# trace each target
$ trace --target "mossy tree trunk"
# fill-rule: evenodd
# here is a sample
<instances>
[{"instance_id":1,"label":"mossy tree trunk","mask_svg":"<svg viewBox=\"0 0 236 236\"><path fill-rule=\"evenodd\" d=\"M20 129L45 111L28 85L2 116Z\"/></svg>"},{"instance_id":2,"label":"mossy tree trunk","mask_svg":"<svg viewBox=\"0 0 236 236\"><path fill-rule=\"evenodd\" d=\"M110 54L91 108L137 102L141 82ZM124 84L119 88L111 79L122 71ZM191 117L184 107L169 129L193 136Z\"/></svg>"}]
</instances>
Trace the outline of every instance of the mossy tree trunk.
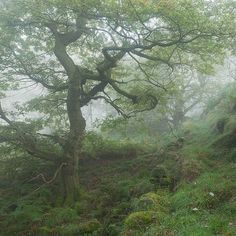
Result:
<instances>
[{"instance_id":1,"label":"mossy tree trunk","mask_svg":"<svg viewBox=\"0 0 236 236\"><path fill-rule=\"evenodd\" d=\"M68 77L67 97L66 104L70 128L68 136L63 147L63 161L65 164L62 170L63 195L64 203L71 205L77 200L79 189L78 164L81 154L82 142L83 142L86 124L82 114L81 108L94 98L94 96L100 92L104 91L104 89L109 83L120 93L132 100L136 99L136 96L130 95L117 87L111 80L111 69L115 67L117 62L126 54L123 50L112 57L104 52L104 60L98 64L95 72L77 65L75 63L71 57L67 52L67 46L79 39L83 33L84 28L86 24L86 20L83 17L76 20L81 23L77 24L77 30L62 34L58 32L57 24L53 23L48 24L47 26L51 31L55 39L54 53L60 63L64 68ZM84 92L83 85L87 80L99 82L91 88L89 92Z\"/></svg>"},{"instance_id":2,"label":"mossy tree trunk","mask_svg":"<svg viewBox=\"0 0 236 236\"><path fill-rule=\"evenodd\" d=\"M56 26L52 25L48 25L53 34L55 38L55 43L54 52L61 64L67 72L68 80L67 96L66 105L70 128L68 136L63 147L63 161L65 165L62 170L62 176L63 194L64 204L71 205L78 199L79 185L78 166L79 158L81 154L82 143L84 136L86 124L85 120L83 117L81 109L82 85L83 77L82 73L68 54L66 50L66 47L80 37L82 33L80 30L76 31L72 34L64 35L58 33Z\"/></svg>"},{"instance_id":3,"label":"mossy tree trunk","mask_svg":"<svg viewBox=\"0 0 236 236\"><path fill-rule=\"evenodd\" d=\"M77 200L79 191L79 175L78 171L79 159L81 155L82 141L83 141L86 123L82 115L80 104L80 77L77 69L74 77L70 81L68 90L67 101L67 110L70 123L70 130L68 138L64 148L63 160L66 164L63 169L62 174L63 181L63 185L64 203L68 205L72 204Z\"/></svg>"}]
</instances>

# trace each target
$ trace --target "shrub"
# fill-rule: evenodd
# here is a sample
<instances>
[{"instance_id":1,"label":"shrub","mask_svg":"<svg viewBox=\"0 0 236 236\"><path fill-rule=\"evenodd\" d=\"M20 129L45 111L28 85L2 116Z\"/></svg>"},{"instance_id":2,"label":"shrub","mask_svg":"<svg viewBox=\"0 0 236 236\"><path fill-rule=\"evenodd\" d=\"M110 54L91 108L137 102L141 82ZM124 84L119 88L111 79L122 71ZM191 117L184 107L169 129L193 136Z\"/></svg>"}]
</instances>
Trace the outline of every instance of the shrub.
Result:
<instances>
[{"instance_id":1,"label":"shrub","mask_svg":"<svg viewBox=\"0 0 236 236\"><path fill-rule=\"evenodd\" d=\"M33 226L34 225L40 224L43 214L43 207L39 205L34 205L27 202L22 202L13 212L8 215L6 219L2 222L0 222L1 224L0 234L3 235L12 235L12 232L17 232L19 233L23 231L27 232L29 231L30 232L34 231ZM4 231L2 233L1 229L2 230Z\"/></svg>"}]
</instances>

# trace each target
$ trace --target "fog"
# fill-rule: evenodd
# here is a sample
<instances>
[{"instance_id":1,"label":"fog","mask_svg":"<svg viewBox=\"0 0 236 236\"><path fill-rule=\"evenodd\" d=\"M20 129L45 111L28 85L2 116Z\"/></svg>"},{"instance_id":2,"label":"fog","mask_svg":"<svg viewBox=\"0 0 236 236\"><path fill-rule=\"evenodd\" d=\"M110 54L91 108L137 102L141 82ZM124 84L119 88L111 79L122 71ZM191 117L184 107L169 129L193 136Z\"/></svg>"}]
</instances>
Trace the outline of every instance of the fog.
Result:
<instances>
[{"instance_id":1,"label":"fog","mask_svg":"<svg viewBox=\"0 0 236 236\"><path fill-rule=\"evenodd\" d=\"M41 85L29 83L21 83L21 89L7 91L5 97L1 99L3 109L7 112L14 116L14 119L19 121L28 118L35 119L43 117L43 114L36 112L31 112L22 114L18 113L14 114L17 110L16 108L18 105L22 105L33 98L46 94L48 92ZM108 117L115 117L119 116L115 109L108 104L103 100L94 100L87 105L82 108L83 114L86 121L86 130L92 130L97 129L95 126ZM215 66L215 75L204 75L211 84L216 84L216 93L217 95L217 90L226 84L232 82L236 77L236 57L228 57L224 62L224 64ZM202 108L201 103L193 107L186 115L190 117L198 116L202 112ZM42 132L49 133L52 131L50 128L44 128ZM5 121L0 121L2 124Z\"/></svg>"}]
</instances>

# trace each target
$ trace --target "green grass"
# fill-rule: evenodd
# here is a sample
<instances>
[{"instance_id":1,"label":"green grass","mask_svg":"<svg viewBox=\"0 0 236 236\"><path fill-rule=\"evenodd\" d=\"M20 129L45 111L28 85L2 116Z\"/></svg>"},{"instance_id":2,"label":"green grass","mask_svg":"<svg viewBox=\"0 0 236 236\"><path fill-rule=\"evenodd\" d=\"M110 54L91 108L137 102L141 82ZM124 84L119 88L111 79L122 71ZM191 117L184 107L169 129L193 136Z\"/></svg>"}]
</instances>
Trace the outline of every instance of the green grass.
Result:
<instances>
[{"instance_id":1,"label":"green grass","mask_svg":"<svg viewBox=\"0 0 236 236\"><path fill-rule=\"evenodd\" d=\"M84 144L84 158L80 161L81 196L74 208L66 208L58 206L55 201L56 193L54 188L43 188L26 198L18 199L37 188L33 184L24 181L34 174L31 170L33 166L36 172L46 171L47 164L24 158L15 163L15 159L3 161L1 168L2 174L1 189L0 235L41 235L124 236L210 236L216 235L229 236L236 236L236 146L224 147L223 143L228 135L232 135L235 127L235 112L231 111L231 106L225 106L223 110L219 112L220 108L213 104L207 115L200 120L186 122L178 133L179 137L184 137L184 144L182 148L170 146L176 140L169 134L162 136L157 145L155 139L150 143L136 143L128 139L117 140L113 138L107 139L100 135L90 132ZM152 171L161 164L166 168L167 179L176 181L174 188L163 188L150 181ZM223 117L226 121L224 133L215 132L216 122ZM16 203L16 209L11 210L9 207L12 202ZM136 139L151 141L143 136ZM229 100L222 98L224 103ZM154 155L145 155L150 152Z\"/></svg>"}]
</instances>

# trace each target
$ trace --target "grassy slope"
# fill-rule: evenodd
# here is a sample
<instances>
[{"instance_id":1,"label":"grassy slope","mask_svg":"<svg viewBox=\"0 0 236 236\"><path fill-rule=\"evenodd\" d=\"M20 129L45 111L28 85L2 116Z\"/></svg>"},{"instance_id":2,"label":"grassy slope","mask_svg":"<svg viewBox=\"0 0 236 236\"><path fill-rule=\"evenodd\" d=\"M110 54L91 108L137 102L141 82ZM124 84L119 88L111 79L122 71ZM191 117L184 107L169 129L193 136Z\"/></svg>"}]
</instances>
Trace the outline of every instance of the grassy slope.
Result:
<instances>
[{"instance_id":1,"label":"grassy slope","mask_svg":"<svg viewBox=\"0 0 236 236\"><path fill-rule=\"evenodd\" d=\"M180 146L175 142L164 145L156 152L151 155L144 154L144 152L152 153L151 148L144 144L138 146L128 143L117 143L110 141L102 141L96 135L91 138L92 142L88 143L85 151L90 158L82 160L80 171L82 188L80 201L72 208L65 208L57 207L57 202L53 201L55 197L48 189L44 188L29 197L18 202L15 209L3 208L0 217L0 235L88 235L111 236L115 235L126 236L186 236L206 236L217 235L230 236L236 235L236 143L235 139L236 121L235 110L223 104L226 109L221 113L215 108L200 121L185 123L181 134L184 138L184 143ZM156 183L150 181L153 169L159 165L165 166L167 173L167 178L177 180L172 192L166 187L158 187ZM17 187L14 191L6 190L4 186L2 191L9 194L2 194L0 201L3 205L7 205L20 195ZM221 134L217 129L217 121L225 119L224 130ZM20 185L20 193L30 191L32 186Z\"/></svg>"},{"instance_id":2,"label":"grassy slope","mask_svg":"<svg viewBox=\"0 0 236 236\"><path fill-rule=\"evenodd\" d=\"M208 114L202 121L190 122L183 127L182 134L185 138L184 145L180 148L174 145L166 145L162 151L150 156L140 155L135 158L118 159L106 161L98 161L84 166L84 170L90 169L86 176L86 171L82 172L84 177L83 185L87 186L93 202L96 202L91 211L91 214L102 222L104 228L101 235L162 235L200 235L236 235L236 149L234 120L235 116L233 111L228 113L225 125L225 129L223 133L217 132L216 125L219 117ZM171 177L175 176L178 180L177 188L174 193L162 188L157 188L150 182L151 170L160 163L167 168ZM93 177L99 178L99 181L92 181L96 185L88 187L90 182ZM163 201L169 203L163 208L159 203ZM140 206L144 200L145 206Z\"/></svg>"}]
</instances>

